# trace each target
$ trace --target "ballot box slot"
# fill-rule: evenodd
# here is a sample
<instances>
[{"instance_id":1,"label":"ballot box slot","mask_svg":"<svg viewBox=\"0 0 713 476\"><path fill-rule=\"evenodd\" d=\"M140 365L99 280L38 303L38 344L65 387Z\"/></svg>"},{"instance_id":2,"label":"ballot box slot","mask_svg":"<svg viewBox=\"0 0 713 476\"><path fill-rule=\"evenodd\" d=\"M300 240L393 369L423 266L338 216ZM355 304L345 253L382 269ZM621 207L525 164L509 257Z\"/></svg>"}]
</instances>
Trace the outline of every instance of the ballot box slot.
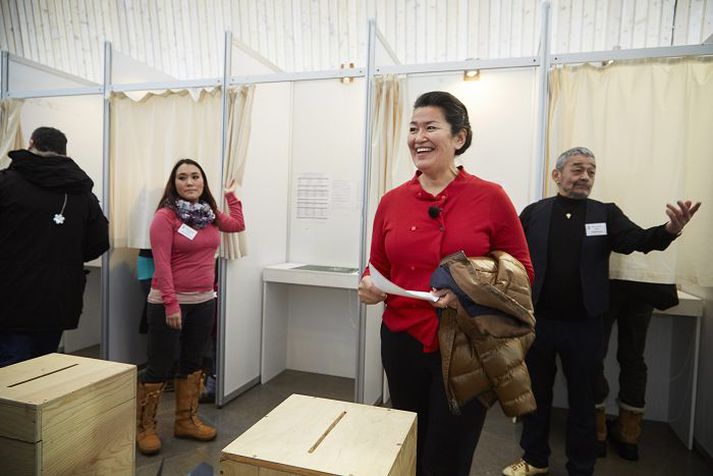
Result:
<instances>
[{"instance_id":1,"label":"ballot box slot","mask_svg":"<svg viewBox=\"0 0 713 476\"><path fill-rule=\"evenodd\" d=\"M343 418L347 413L346 411L342 411L322 434L318 439L310 448L307 453L313 453L322 442Z\"/></svg>"},{"instance_id":2,"label":"ballot box slot","mask_svg":"<svg viewBox=\"0 0 713 476\"><path fill-rule=\"evenodd\" d=\"M79 365L80 364L71 364L71 365L47 372L37 376L9 385L5 388L12 388L32 381L63 371Z\"/></svg>"}]
</instances>

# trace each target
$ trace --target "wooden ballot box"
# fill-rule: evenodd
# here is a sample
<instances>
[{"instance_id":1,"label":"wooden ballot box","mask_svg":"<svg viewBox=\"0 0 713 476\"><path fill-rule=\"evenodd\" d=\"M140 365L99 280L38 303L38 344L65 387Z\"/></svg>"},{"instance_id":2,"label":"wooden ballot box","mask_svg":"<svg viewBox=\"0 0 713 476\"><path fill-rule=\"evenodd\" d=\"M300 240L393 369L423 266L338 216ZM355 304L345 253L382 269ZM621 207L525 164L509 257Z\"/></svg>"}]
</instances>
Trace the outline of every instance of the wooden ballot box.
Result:
<instances>
[{"instance_id":1,"label":"wooden ballot box","mask_svg":"<svg viewBox=\"0 0 713 476\"><path fill-rule=\"evenodd\" d=\"M366 476L406 476L415 475L416 461L416 413L300 395L293 394L224 449L220 459L221 476L343 475Z\"/></svg>"},{"instance_id":2,"label":"wooden ballot box","mask_svg":"<svg viewBox=\"0 0 713 476\"><path fill-rule=\"evenodd\" d=\"M83 474L132 475L135 469L135 430L136 366L61 354L50 354L0 369L0 475L76 475Z\"/></svg>"}]
</instances>

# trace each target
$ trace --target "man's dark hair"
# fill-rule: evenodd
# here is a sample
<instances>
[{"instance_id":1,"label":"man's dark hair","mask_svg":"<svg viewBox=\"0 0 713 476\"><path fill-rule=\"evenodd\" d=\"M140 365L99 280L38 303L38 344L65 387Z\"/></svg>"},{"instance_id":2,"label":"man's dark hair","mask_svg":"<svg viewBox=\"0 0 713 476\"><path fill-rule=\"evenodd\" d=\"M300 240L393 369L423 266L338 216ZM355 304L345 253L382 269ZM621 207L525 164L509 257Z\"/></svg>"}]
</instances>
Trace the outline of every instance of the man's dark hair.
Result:
<instances>
[{"instance_id":1,"label":"man's dark hair","mask_svg":"<svg viewBox=\"0 0 713 476\"><path fill-rule=\"evenodd\" d=\"M39 127L32 132L31 140L35 149L41 152L52 152L66 157L66 150L67 138L60 130L50 127Z\"/></svg>"},{"instance_id":2,"label":"man's dark hair","mask_svg":"<svg viewBox=\"0 0 713 476\"><path fill-rule=\"evenodd\" d=\"M463 129L466 133L465 142L459 149L455 151L455 155L460 155L464 153L471 144L473 135L471 126L469 120L467 108L459 99L447 92L441 91L433 91L422 94L418 97L414 105L414 109L431 106L440 108L446 120L450 126L452 135L458 134Z\"/></svg>"}]
</instances>

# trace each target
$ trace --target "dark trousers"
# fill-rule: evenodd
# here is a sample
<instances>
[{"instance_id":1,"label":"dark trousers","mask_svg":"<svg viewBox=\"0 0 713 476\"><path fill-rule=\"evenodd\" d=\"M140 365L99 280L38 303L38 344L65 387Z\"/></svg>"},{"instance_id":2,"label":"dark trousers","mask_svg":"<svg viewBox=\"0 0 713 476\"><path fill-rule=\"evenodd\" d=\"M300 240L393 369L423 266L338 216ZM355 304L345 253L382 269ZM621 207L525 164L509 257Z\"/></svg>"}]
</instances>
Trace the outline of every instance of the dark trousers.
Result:
<instances>
[{"instance_id":1,"label":"dark trousers","mask_svg":"<svg viewBox=\"0 0 713 476\"><path fill-rule=\"evenodd\" d=\"M601 319L589 319L581 321L538 320L536 326L536 339L526 355L526 360L538 409L523 418L523 430L520 443L524 451L524 460L535 467L547 467L550 453L549 440L550 422L556 366L556 356L559 355L567 385L569 413L567 417L566 440L567 469L570 475L592 475L596 459L596 439L594 393L594 382L599 361L601 337Z\"/></svg>"},{"instance_id":2,"label":"dark trousers","mask_svg":"<svg viewBox=\"0 0 713 476\"><path fill-rule=\"evenodd\" d=\"M417 476L467 476L470 472L473 455L481 433L487 410L479 401L475 400L463 406L460 415L452 415L449 410L442 378L440 353L423 353L422 344L406 333L393 333L382 323L381 330L381 345L382 363L388 378L389 390L393 408L417 412Z\"/></svg>"},{"instance_id":3,"label":"dark trousers","mask_svg":"<svg viewBox=\"0 0 713 476\"><path fill-rule=\"evenodd\" d=\"M602 361L597 375L595 399L596 403L603 403L609 395L609 386L604 373L604 364L603 360L607 354L613 324L617 321L618 333L618 340L617 359L620 367L619 380L619 402L634 408L644 409L647 378L647 367L644 360L644 353L648 329L653 311L653 306L628 290L626 285L620 285L613 281L610 290L610 309L603 319L603 329L601 349Z\"/></svg>"},{"instance_id":4,"label":"dark trousers","mask_svg":"<svg viewBox=\"0 0 713 476\"><path fill-rule=\"evenodd\" d=\"M142 379L143 383L155 383L164 382L170 375L175 361L178 361L177 376L186 376L201 368L202 358L213 328L214 319L215 299L197 304L181 305L182 323L182 329L178 330L168 327L166 323L165 307L161 304L148 304L147 310L148 328L148 364Z\"/></svg>"},{"instance_id":5,"label":"dark trousers","mask_svg":"<svg viewBox=\"0 0 713 476\"><path fill-rule=\"evenodd\" d=\"M0 367L3 367L51 353L56 352L62 335L63 331L25 332L0 331Z\"/></svg>"},{"instance_id":6,"label":"dark trousers","mask_svg":"<svg viewBox=\"0 0 713 476\"><path fill-rule=\"evenodd\" d=\"M147 312L149 302L145 302L150 292L152 280L150 279L143 280L138 280L143 294L144 301L144 305L141 316L140 315L139 332L141 334L148 334L148 323Z\"/></svg>"}]
</instances>

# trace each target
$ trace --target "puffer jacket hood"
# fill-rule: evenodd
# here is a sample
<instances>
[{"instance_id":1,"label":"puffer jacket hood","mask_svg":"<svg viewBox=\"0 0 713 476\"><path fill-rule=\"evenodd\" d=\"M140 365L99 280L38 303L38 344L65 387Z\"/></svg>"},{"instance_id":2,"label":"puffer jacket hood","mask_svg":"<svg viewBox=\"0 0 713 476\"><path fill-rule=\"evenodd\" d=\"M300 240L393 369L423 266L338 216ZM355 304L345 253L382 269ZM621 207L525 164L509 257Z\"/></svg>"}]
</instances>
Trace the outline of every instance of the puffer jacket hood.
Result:
<instances>
[{"instance_id":1,"label":"puffer jacket hood","mask_svg":"<svg viewBox=\"0 0 713 476\"><path fill-rule=\"evenodd\" d=\"M71 158L62 156L41 156L24 149L9 152L8 156L12 159L9 169L14 170L26 180L34 185L47 190L71 194L90 193L94 184L90 178Z\"/></svg>"},{"instance_id":2,"label":"puffer jacket hood","mask_svg":"<svg viewBox=\"0 0 713 476\"><path fill-rule=\"evenodd\" d=\"M467 257L461 252L445 257L431 277L431 286L440 289L450 289L458 298L457 309L441 310L438 336L441 350L443 380L451 411L458 414L461 406L477 397L486 407L498 400L506 416L519 416L534 411L536 406L528 370L523 359L534 339L535 322L528 275L522 264L510 255L501 251L493 251L489 257Z\"/></svg>"}]
</instances>

